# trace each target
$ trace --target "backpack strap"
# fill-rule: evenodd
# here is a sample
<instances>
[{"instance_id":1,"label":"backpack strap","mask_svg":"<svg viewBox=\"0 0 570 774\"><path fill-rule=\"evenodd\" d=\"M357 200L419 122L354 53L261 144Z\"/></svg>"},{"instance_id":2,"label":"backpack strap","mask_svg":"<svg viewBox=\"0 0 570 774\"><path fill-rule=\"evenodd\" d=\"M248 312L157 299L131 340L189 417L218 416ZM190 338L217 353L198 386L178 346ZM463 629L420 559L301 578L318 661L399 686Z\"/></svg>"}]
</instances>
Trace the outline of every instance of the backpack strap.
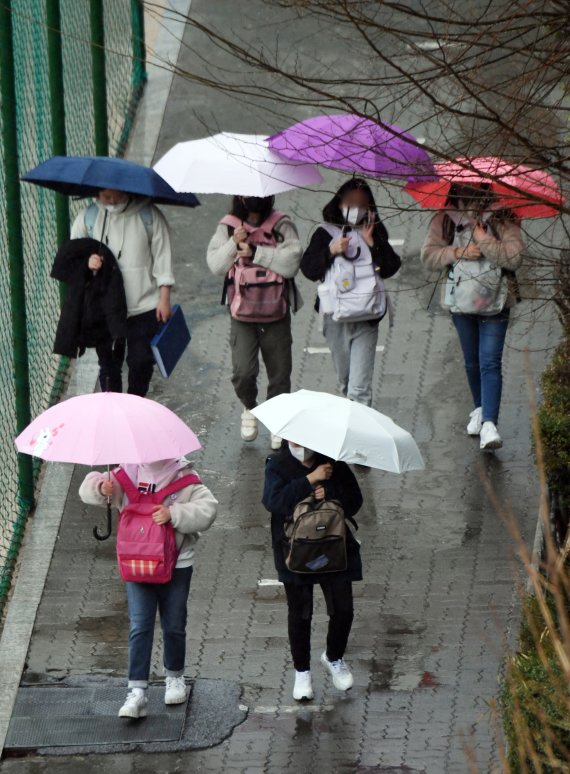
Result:
<instances>
[{"instance_id":1,"label":"backpack strap","mask_svg":"<svg viewBox=\"0 0 570 774\"><path fill-rule=\"evenodd\" d=\"M448 245L452 245L454 241L455 237L455 230L456 232L455 224L451 217L446 213L443 218L442 225L442 235Z\"/></svg>"},{"instance_id":2,"label":"backpack strap","mask_svg":"<svg viewBox=\"0 0 570 774\"><path fill-rule=\"evenodd\" d=\"M139 211L139 216L144 225L150 247L153 235L153 222L154 217L151 205L146 203ZM84 215L84 223L87 233L90 238L93 238L95 224L98 214L98 208L96 203L92 202L86 209Z\"/></svg>"},{"instance_id":3,"label":"backpack strap","mask_svg":"<svg viewBox=\"0 0 570 774\"><path fill-rule=\"evenodd\" d=\"M275 229L278 223L288 216L284 213L275 209L262 224L254 226L230 214L224 216L218 223L227 226L229 238L233 235L235 229L242 225L245 228L249 236L255 235L257 233L266 234L271 233L276 244L283 241L283 236ZM260 246L264 246L262 242Z\"/></svg>"},{"instance_id":4,"label":"backpack strap","mask_svg":"<svg viewBox=\"0 0 570 774\"><path fill-rule=\"evenodd\" d=\"M516 273L514 270L501 267L501 275L507 278L508 285L513 297L514 297L516 304L521 303L522 300L518 278ZM492 217L487 221L487 225L493 236L496 240L500 241L500 236Z\"/></svg>"},{"instance_id":5,"label":"backpack strap","mask_svg":"<svg viewBox=\"0 0 570 774\"><path fill-rule=\"evenodd\" d=\"M160 503L164 501L168 496L189 486L202 484L202 482L198 475L194 473L192 473L173 480L172 482L162 489L153 493L152 497L155 502Z\"/></svg>"},{"instance_id":6,"label":"backpack strap","mask_svg":"<svg viewBox=\"0 0 570 774\"><path fill-rule=\"evenodd\" d=\"M359 526L353 516L349 516L345 514L345 519L349 521L354 527L356 531L359 529Z\"/></svg>"},{"instance_id":7,"label":"backpack strap","mask_svg":"<svg viewBox=\"0 0 570 774\"><path fill-rule=\"evenodd\" d=\"M95 225L98 213L98 208L96 203L92 202L85 210L84 215L84 223L87 233L90 238L93 238L94 230Z\"/></svg>"},{"instance_id":8,"label":"backpack strap","mask_svg":"<svg viewBox=\"0 0 570 774\"><path fill-rule=\"evenodd\" d=\"M153 211L150 203L146 203L139 211L139 216L142 221L146 231L149 245L150 246L152 242L153 233L154 217Z\"/></svg>"},{"instance_id":9,"label":"backpack strap","mask_svg":"<svg viewBox=\"0 0 570 774\"><path fill-rule=\"evenodd\" d=\"M143 495L138 489L124 470L120 467L111 472L115 478L122 487L130 503L137 503L142 499Z\"/></svg>"}]
</instances>

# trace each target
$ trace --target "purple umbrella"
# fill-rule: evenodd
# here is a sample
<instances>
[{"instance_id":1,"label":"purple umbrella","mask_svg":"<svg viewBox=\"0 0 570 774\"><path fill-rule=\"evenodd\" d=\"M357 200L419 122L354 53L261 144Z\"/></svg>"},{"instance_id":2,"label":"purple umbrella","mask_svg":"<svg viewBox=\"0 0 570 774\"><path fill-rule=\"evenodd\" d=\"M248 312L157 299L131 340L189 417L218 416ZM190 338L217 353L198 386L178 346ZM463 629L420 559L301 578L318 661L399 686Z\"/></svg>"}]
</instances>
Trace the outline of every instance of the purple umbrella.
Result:
<instances>
[{"instance_id":1,"label":"purple umbrella","mask_svg":"<svg viewBox=\"0 0 570 774\"><path fill-rule=\"evenodd\" d=\"M269 137L270 148L289 160L321 164L332 168L369 176L407 179L411 183L437 178L433 165L426 151L418 145L413 135L394 125L379 125L373 121L354 114L334 114L314 117L297 123L286 129Z\"/></svg>"}]
</instances>

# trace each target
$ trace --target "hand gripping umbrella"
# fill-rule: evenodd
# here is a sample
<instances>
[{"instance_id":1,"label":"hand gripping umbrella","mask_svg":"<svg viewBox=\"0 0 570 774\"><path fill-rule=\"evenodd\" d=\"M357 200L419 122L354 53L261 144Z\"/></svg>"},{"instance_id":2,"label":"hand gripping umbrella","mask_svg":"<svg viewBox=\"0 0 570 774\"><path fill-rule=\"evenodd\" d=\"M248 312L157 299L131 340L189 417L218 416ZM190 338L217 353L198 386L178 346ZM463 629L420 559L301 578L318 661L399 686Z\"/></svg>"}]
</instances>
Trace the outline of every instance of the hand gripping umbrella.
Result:
<instances>
[{"instance_id":1,"label":"hand gripping umbrella","mask_svg":"<svg viewBox=\"0 0 570 774\"><path fill-rule=\"evenodd\" d=\"M107 465L108 474L111 464L137 464L181 457L185 454L200 449L201 445L193 431L169 409L154 401L129 394L104 392L78 396L58 403L35 418L14 441L18 451L51 461L90 465ZM107 503L107 531L103 535L94 527L94 536L99 540L106 540L111 534L111 518L110 497Z\"/></svg>"}]
</instances>

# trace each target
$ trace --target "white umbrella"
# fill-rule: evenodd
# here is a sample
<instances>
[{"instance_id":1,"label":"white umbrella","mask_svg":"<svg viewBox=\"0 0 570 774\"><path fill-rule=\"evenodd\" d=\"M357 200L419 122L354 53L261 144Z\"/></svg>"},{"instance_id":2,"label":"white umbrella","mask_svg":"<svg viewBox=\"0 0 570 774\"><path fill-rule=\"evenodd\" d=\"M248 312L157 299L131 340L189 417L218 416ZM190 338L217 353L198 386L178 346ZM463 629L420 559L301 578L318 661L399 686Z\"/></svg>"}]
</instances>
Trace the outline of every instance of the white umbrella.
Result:
<instances>
[{"instance_id":1,"label":"white umbrella","mask_svg":"<svg viewBox=\"0 0 570 774\"><path fill-rule=\"evenodd\" d=\"M331 394L306 390L300 390L294 393L279 395L252 409L252 413L274 434L336 460L364 465L396 473L425 469L424 463L420 452L412 436L388 417L369 407Z\"/></svg>"},{"instance_id":2,"label":"white umbrella","mask_svg":"<svg viewBox=\"0 0 570 774\"><path fill-rule=\"evenodd\" d=\"M176 192L196 192L265 197L299 187L318 185L323 179L314 166L285 159L270 149L265 136L228 133L223 132L210 137L176 144L155 164L154 169Z\"/></svg>"}]
</instances>

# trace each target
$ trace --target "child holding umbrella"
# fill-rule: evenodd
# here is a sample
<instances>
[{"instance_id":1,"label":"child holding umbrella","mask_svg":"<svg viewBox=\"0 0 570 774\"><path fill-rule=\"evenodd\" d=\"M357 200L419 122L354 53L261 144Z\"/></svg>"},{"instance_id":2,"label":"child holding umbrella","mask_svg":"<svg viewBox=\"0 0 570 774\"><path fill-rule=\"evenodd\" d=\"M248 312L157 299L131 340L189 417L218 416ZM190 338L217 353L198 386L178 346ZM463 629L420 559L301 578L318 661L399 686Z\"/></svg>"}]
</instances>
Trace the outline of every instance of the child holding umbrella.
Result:
<instances>
[{"instance_id":1,"label":"child holding umbrella","mask_svg":"<svg viewBox=\"0 0 570 774\"><path fill-rule=\"evenodd\" d=\"M232 359L232 383L236 394L243 406L241 417L241 439L248 442L254 441L258 434L257 421L250 410L257 406L259 362L260 353L266 368L268 380L267 398L290 392L292 364L291 310L295 313L300 307L300 297L294 283L301 259L302 251L296 227L288 216L274 208L275 197L233 196L230 214L222 218L208 246L207 263L213 274L224 278L224 303L227 296L230 315L230 339ZM277 450L281 444L281 437L271 435L271 447ZM239 281L244 269L250 271L245 282Z\"/></svg>"},{"instance_id":2,"label":"child holding umbrella","mask_svg":"<svg viewBox=\"0 0 570 774\"><path fill-rule=\"evenodd\" d=\"M186 480L196 482L186 485L182 479L193 474L192 464L185 458L163 460L152 463L120 466L110 478L105 474L92 472L87 475L79 490L80 499L87 504L105 506L109 497L112 505L120 509L130 502L126 489L132 487L144 496L163 490L180 479L180 488L167 497L162 503L157 503L152 515L155 525L173 525L178 554L171 578L168 582L159 583L126 581L129 619L128 695L118 714L122 718L137 718L146 716L147 696L156 613L158 609L163 634L164 652L163 660L166 683L164 700L167 705L184 703L188 695L184 675L186 640L187 603L192 575L195 545L201 533L211 526L216 516L218 503L209 489L194 476Z\"/></svg>"},{"instance_id":3,"label":"child holding umbrella","mask_svg":"<svg viewBox=\"0 0 570 774\"><path fill-rule=\"evenodd\" d=\"M170 238L167 222L158 208L147 198L131 195L116 189L105 189L100 191L94 202L80 211L72 227L71 234L72 239L92 237L111 250L115 257L122 274L127 306L126 337L113 340L109 338L95 346L99 362L101 389L122 392L121 373L125 355L128 367L128 392L143 397L147 394L152 376L154 359L150 346L151 340L158 330L161 322L166 322L171 316L171 289L174 284ZM88 257L88 269L96 273L102 270L105 251L99 250Z\"/></svg>"},{"instance_id":4,"label":"child holding umbrella","mask_svg":"<svg viewBox=\"0 0 570 774\"><path fill-rule=\"evenodd\" d=\"M448 269L448 274L444 288L444 304L450 311L463 353L465 369L474 407L469 416L467 434L479 437L480 449L489 451L500 448L503 442L497 428L502 389L502 355L512 306L517 302L518 288L514 272L521 266L524 249L519 221L511 210L499 208L488 183L463 185L457 183L451 184L445 207L432 218L421 252L421 260L430 270Z\"/></svg>"},{"instance_id":5,"label":"child holding umbrella","mask_svg":"<svg viewBox=\"0 0 570 774\"><path fill-rule=\"evenodd\" d=\"M383 280L394 275L400 267L401 260L388 242L388 232L379 218L371 189L364 180L356 177L343 184L323 210L323 222L315 231L301 261L301 270L308 279L319 283L316 310L323 314L323 331L331 352L341 394L369 406L372 402L372 386L379 324L388 311L388 301Z\"/></svg>"},{"instance_id":6,"label":"child holding umbrella","mask_svg":"<svg viewBox=\"0 0 570 774\"><path fill-rule=\"evenodd\" d=\"M312 495L316 502L335 499L341 503L345 518L352 519L362 505L362 495L355 477L345 462L335 462L325 456L289 441L275 454L268 458L266 465L263 504L271 514L271 530L274 559L279 580L284 584L288 609L288 634L295 675L293 694L295 700L311 700L313 696L311 673L311 627L313 611L313 588L320 584L326 603L329 620L326 647L321 656L321 662L332 677L333 683L338 690L347 691L353 686L353 677L344 660L344 656L353 621L353 605L352 582L362 580L362 567L359 544L348 527L346 540L347 564L344 571L326 573L300 574L291 571L284 560L288 546L285 528L299 502Z\"/></svg>"}]
</instances>

